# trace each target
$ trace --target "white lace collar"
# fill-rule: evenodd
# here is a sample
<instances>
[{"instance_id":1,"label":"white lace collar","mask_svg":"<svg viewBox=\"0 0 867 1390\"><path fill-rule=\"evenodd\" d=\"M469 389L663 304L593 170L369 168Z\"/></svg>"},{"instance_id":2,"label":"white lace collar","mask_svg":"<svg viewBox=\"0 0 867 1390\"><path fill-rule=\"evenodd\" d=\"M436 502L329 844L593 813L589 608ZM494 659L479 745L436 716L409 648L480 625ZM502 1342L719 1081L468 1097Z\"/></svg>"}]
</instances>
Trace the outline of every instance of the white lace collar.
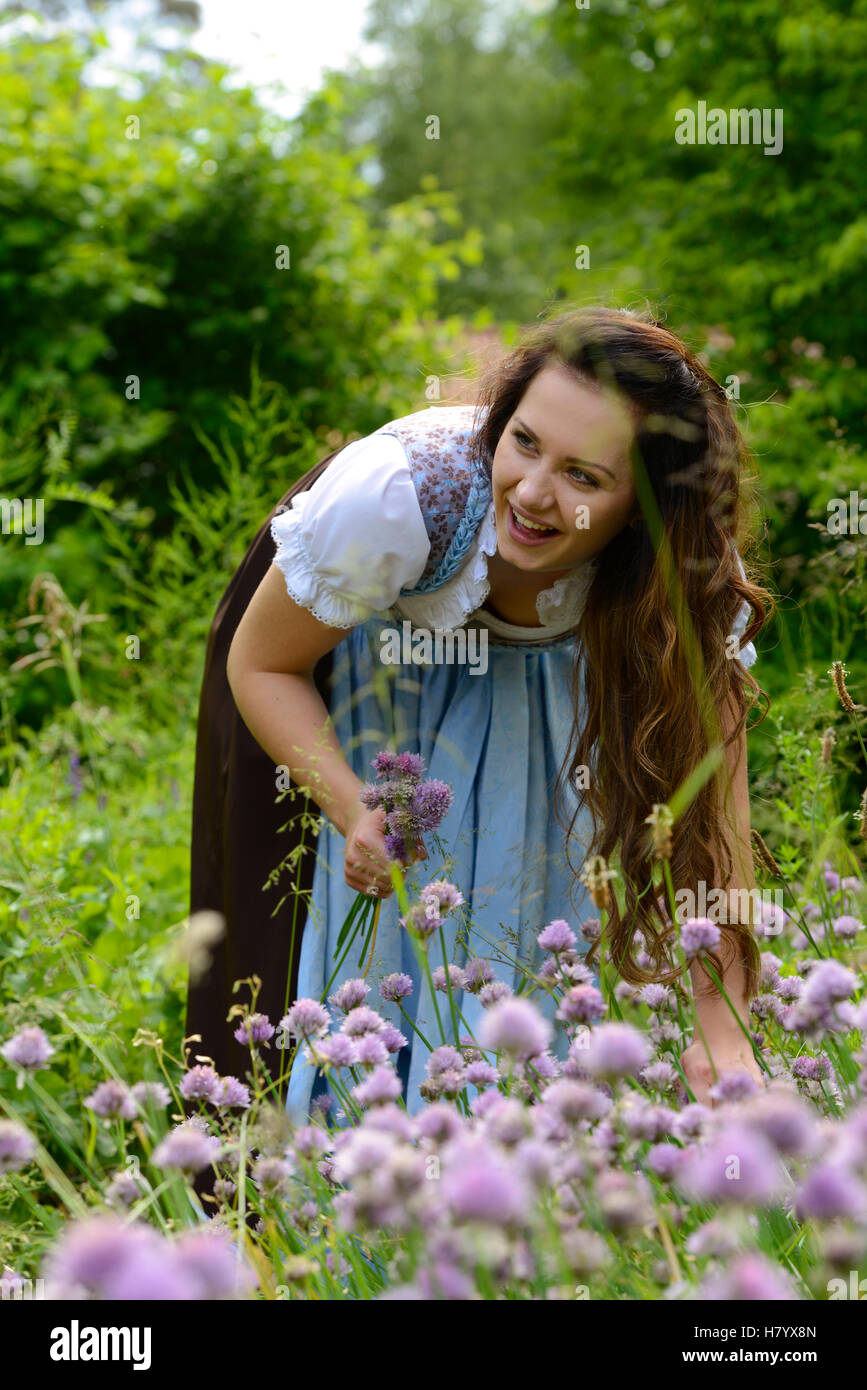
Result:
<instances>
[{"instance_id":1,"label":"white lace collar","mask_svg":"<svg viewBox=\"0 0 867 1390\"><path fill-rule=\"evenodd\" d=\"M490 583L487 576L488 558L496 552L497 542L495 507L492 499L461 569L441 587L424 594L399 598L394 606L416 625L430 628L457 629L483 605L490 591ZM559 634L570 630L579 621L596 568L595 557L536 595L536 611L542 626L531 630L538 636Z\"/></svg>"}]
</instances>

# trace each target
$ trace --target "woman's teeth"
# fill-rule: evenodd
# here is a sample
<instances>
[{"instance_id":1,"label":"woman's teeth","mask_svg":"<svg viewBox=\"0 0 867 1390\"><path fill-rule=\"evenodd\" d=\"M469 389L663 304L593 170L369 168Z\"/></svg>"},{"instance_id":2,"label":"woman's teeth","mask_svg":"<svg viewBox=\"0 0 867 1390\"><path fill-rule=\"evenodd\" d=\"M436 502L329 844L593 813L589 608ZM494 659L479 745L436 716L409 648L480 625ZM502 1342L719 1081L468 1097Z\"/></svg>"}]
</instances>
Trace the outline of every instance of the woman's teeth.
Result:
<instances>
[{"instance_id":1,"label":"woman's teeth","mask_svg":"<svg viewBox=\"0 0 867 1390\"><path fill-rule=\"evenodd\" d=\"M528 530L533 530L541 532L554 534L557 528L545 527L533 522L528 521L518 515L512 506L511 510L513 518L518 526Z\"/></svg>"}]
</instances>

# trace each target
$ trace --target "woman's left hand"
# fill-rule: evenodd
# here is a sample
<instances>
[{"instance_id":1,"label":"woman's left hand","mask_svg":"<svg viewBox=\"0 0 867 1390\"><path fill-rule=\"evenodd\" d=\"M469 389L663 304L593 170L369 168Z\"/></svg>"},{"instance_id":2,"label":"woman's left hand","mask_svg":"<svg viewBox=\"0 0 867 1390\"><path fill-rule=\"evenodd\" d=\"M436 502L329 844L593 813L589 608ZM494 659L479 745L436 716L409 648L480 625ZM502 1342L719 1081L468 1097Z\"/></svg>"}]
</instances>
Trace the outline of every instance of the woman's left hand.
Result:
<instances>
[{"instance_id":1,"label":"woman's left hand","mask_svg":"<svg viewBox=\"0 0 867 1390\"><path fill-rule=\"evenodd\" d=\"M718 1078L727 1070L744 1070L760 1085L765 1084L766 1076L756 1061L750 1043L739 1028L733 1022L731 1027L710 1031L705 1027L704 1034L707 1045L706 1049L697 1030L694 1041L681 1053L680 1062L690 1088L697 1102L713 1107L714 1102L709 1093L715 1081L708 1055L710 1053Z\"/></svg>"}]
</instances>

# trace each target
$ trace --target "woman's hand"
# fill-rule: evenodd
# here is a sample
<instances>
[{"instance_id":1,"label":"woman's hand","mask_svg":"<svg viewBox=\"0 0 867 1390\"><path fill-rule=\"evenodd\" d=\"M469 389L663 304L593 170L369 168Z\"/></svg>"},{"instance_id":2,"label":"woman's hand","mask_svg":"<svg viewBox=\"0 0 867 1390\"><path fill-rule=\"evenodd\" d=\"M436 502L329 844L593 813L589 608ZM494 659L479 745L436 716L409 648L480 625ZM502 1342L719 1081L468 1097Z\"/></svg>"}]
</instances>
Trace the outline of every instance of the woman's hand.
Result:
<instances>
[{"instance_id":1,"label":"woman's hand","mask_svg":"<svg viewBox=\"0 0 867 1390\"><path fill-rule=\"evenodd\" d=\"M765 1084L765 1074L756 1062L751 1045L733 1019L731 1024L711 1030L704 1028L704 1036L707 1043L707 1051L697 1029L695 1039L681 1054L680 1062L690 1088L697 1102L713 1107L714 1103L709 1093L715 1081L708 1055L710 1053L718 1078L727 1070L744 1070L759 1084Z\"/></svg>"},{"instance_id":2,"label":"woman's hand","mask_svg":"<svg viewBox=\"0 0 867 1390\"><path fill-rule=\"evenodd\" d=\"M384 808L370 809L360 806L346 831L345 880L348 886L358 892L383 898L389 897L393 891L385 840L386 813ZM428 854L420 839L409 859L410 865L418 860L427 859Z\"/></svg>"}]
</instances>

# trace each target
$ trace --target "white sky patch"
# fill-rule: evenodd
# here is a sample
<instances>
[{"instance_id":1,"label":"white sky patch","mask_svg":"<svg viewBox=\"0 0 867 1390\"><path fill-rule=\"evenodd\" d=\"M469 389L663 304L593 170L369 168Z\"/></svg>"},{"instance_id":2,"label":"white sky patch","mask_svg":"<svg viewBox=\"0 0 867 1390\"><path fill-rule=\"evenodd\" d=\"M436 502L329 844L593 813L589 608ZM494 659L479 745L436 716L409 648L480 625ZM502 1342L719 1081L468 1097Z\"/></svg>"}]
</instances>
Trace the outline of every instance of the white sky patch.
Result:
<instances>
[{"instance_id":1,"label":"white sky patch","mask_svg":"<svg viewBox=\"0 0 867 1390\"><path fill-rule=\"evenodd\" d=\"M202 23L198 29L179 28L188 46L205 57L229 64L237 71L227 86L255 86L262 104L288 118L298 113L307 97L319 88L326 69L344 69L355 57L371 67L381 60L380 46L364 43L361 37L369 0L259 0L201 0ZM82 6L72 9L65 23L56 24L31 14L23 15L3 26L4 38L23 31L48 36L66 27L85 32L101 28L108 38L109 47L87 68L87 80L96 85L122 85L123 75L155 66L154 60L136 50L136 35L157 13L149 0L127 0L94 17ZM149 25L151 36L166 47L175 47L179 31L166 21Z\"/></svg>"}]
</instances>

